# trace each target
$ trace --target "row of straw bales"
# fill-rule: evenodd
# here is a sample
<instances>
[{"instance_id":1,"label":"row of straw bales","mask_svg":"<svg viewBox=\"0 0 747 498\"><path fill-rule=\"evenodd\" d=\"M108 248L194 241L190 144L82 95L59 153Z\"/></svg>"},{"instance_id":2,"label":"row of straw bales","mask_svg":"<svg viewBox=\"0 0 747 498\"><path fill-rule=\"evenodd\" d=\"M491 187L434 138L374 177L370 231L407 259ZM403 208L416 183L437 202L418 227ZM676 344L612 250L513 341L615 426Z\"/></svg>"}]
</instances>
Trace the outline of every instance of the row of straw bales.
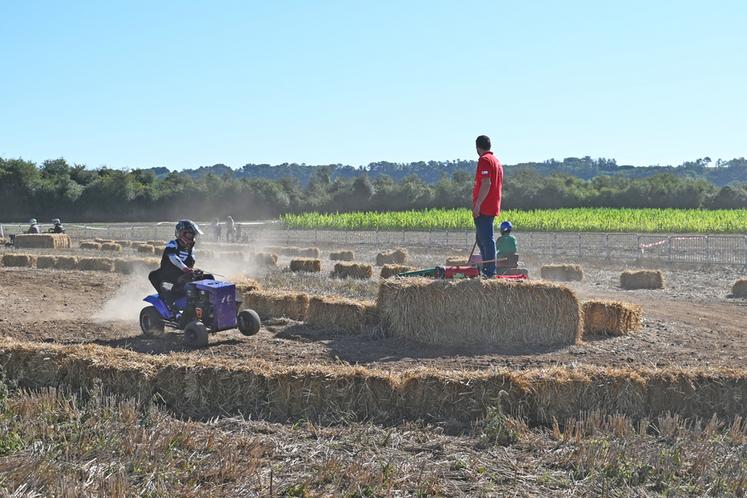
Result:
<instances>
[{"instance_id":1,"label":"row of straw bales","mask_svg":"<svg viewBox=\"0 0 747 498\"><path fill-rule=\"evenodd\" d=\"M48 249L66 249L71 248L71 240L69 236L65 234L17 234L15 238L14 244L16 248L33 249L45 248Z\"/></svg>"},{"instance_id":2,"label":"row of straw bales","mask_svg":"<svg viewBox=\"0 0 747 498\"><path fill-rule=\"evenodd\" d=\"M0 260L5 267L34 267L42 269L73 270L113 272L128 274L133 273L138 270L152 269L158 266L159 262L156 258L128 258L88 257L20 254L4 254Z\"/></svg>"},{"instance_id":3,"label":"row of straw bales","mask_svg":"<svg viewBox=\"0 0 747 498\"><path fill-rule=\"evenodd\" d=\"M155 356L96 345L68 346L1 339L0 344L0 362L8 379L27 389L62 387L75 391L102 390L106 393L147 400L155 399L178 416L200 419L234 415L272 421L308 420L320 423L336 423L343 419L379 423L399 423L405 420L459 423L466 427L482 419L499 404L505 413L521 415L529 424L551 425L555 420L562 423L590 412L628 416L634 419L654 418L671 412L685 418L709 419L714 415L728 420L747 414L747 369L692 369L676 368L616 369L590 366L523 370L447 371L425 368L396 372L343 365L280 365L254 359L250 362L180 356Z\"/></svg>"},{"instance_id":4,"label":"row of straw bales","mask_svg":"<svg viewBox=\"0 0 747 498\"><path fill-rule=\"evenodd\" d=\"M262 252L272 253L284 256L291 256L318 259L320 256L320 249L315 247L304 248L289 246L267 246L262 249Z\"/></svg>"}]
</instances>

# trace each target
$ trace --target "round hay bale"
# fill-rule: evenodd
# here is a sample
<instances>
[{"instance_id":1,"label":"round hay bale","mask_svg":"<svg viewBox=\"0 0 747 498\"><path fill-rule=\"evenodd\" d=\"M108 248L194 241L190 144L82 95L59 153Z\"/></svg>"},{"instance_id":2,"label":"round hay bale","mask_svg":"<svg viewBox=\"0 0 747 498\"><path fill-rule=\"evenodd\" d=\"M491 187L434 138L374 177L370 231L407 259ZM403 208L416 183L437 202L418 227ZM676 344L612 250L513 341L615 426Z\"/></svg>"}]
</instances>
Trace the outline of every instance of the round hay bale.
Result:
<instances>
[{"instance_id":1,"label":"round hay bale","mask_svg":"<svg viewBox=\"0 0 747 498\"><path fill-rule=\"evenodd\" d=\"M104 258L88 257L86 258L80 258L78 261L78 269L85 271L97 271L112 272L114 268L114 261L110 258Z\"/></svg>"},{"instance_id":2,"label":"round hay bale","mask_svg":"<svg viewBox=\"0 0 747 498\"><path fill-rule=\"evenodd\" d=\"M580 265L564 264L554 264L552 265L545 265L541 267L540 275L542 280L565 281L563 282L574 281L582 281L583 277L583 270Z\"/></svg>"},{"instance_id":3,"label":"round hay bale","mask_svg":"<svg viewBox=\"0 0 747 498\"><path fill-rule=\"evenodd\" d=\"M298 293L274 291L253 290L242 294L242 309L252 309L257 312L262 319L282 318L283 317L298 321L305 321L309 305L309 296L304 293Z\"/></svg>"},{"instance_id":4,"label":"round hay bale","mask_svg":"<svg viewBox=\"0 0 747 498\"><path fill-rule=\"evenodd\" d=\"M2 262L3 266L8 267L31 267L35 265L36 261L36 256L28 254L5 254L2 258Z\"/></svg>"},{"instance_id":5,"label":"round hay bale","mask_svg":"<svg viewBox=\"0 0 747 498\"><path fill-rule=\"evenodd\" d=\"M408 272L409 271L413 271L412 267L401 265L387 264L381 267L380 278L386 279L395 276L400 273Z\"/></svg>"},{"instance_id":6,"label":"round hay bale","mask_svg":"<svg viewBox=\"0 0 747 498\"><path fill-rule=\"evenodd\" d=\"M101 250L104 251L122 252L122 247L120 244L116 243L102 243L101 246Z\"/></svg>"},{"instance_id":7,"label":"round hay bale","mask_svg":"<svg viewBox=\"0 0 747 498\"><path fill-rule=\"evenodd\" d=\"M71 241L69 236L65 234L16 234L14 245L18 248L36 248L59 249L66 249L71 247Z\"/></svg>"},{"instance_id":8,"label":"round hay bale","mask_svg":"<svg viewBox=\"0 0 747 498\"><path fill-rule=\"evenodd\" d=\"M663 289L665 284L664 277L661 271L657 270L625 270L620 276L620 284L622 288L627 290L646 289Z\"/></svg>"},{"instance_id":9,"label":"round hay bale","mask_svg":"<svg viewBox=\"0 0 747 498\"><path fill-rule=\"evenodd\" d=\"M139 245L136 250L138 253L145 254L154 254L156 253L156 249L153 245L147 244L142 244L144 245Z\"/></svg>"},{"instance_id":10,"label":"round hay bale","mask_svg":"<svg viewBox=\"0 0 747 498\"><path fill-rule=\"evenodd\" d=\"M330 260L335 261L354 261L354 251L350 250L340 250L342 251L330 252Z\"/></svg>"},{"instance_id":11,"label":"round hay bale","mask_svg":"<svg viewBox=\"0 0 747 498\"><path fill-rule=\"evenodd\" d=\"M734 283L732 288L731 297L740 298L747 298L747 279L738 279Z\"/></svg>"},{"instance_id":12,"label":"round hay bale","mask_svg":"<svg viewBox=\"0 0 747 498\"><path fill-rule=\"evenodd\" d=\"M271 267L277 267L278 255L274 253L259 252L254 255L253 259L256 265L260 266Z\"/></svg>"},{"instance_id":13,"label":"round hay bale","mask_svg":"<svg viewBox=\"0 0 747 498\"><path fill-rule=\"evenodd\" d=\"M624 335L639 331L641 327L641 306L634 304L617 301L603 300L591 300L584 302L582 307L583 313L584 336L603 335L619 336Z\"/></svg>"},{"instance_id":14,"label":"round hay bale","mask_svg":"<svg viewBox=\"0 0 747 498\"><path fill-rule=\"evenodd\" d=\"M378 253L376 257L376 266L382 266L386 264L398 264L403 265L406 261L408 256L408 252L404 249L399 248L395 250Z\"/></svg>"},{"instance_id":15,"label":"round hay bale","mask_svg":"<svg viewBox=\"0 0 747 498\"><path fill-rule=\"evenodd\" d=\"M56 268L59 270L78 270L78 258L73 256L56 256Z\"/></svg>"},{"instance_id":16,"label":"round hay bale","mask_svg":"<svg viewBox=\"0 0 747 498\"><path fill-rule=\"evenodd\" d=\"M373 276L373 269L371 265L358 263L336 263L332 275L334 277L344 278L369 279Z\"/></svg>"},{"instance_id":17,"label":"round hay bale","mask_svg":"<svg viewBox=\"0 0 747 498\"><path fill-rule=\"evenodd\" d=\"M57 258L54 256L43 255L37 257L37 262L36 267L42 269L52 269L56 268L57 264Z\"/></svg>"},{"instance_id":18,"label":"round hay bale","mask_svg":"<svg viewBox=\"0 0 747 498\"><path fill-rule=\"evenodd\" d=\"M317 273L321 271L321 261L318 259L292 259L290 263L289 267L291 271L296 272L304 272Z\"/></svg>"},{"instance_id":19,"label":"round hay bale","mask_svg":"<svg viewBox=\"0 0 747 498\"><path fill-rule=\"evenodd\" d=\"M326 296L322 297L311 297L306 320L307 325L319 328L343 331L352 334L359 334L366 324L372 324L375 313L375 303L366 301L358 301L335 297Z\"/></svg>"},{"instance_id":20,"label":"round hay bale","mask_svg":"<svg viewBox=\"0 0 747 498\"><path fill-rule=\"evenodd\" d=\"M92 241L82 241L79 245L80 250L81 249L90 250L101 250L102 245L100 243Z\"/></svg>"},{"instance_id":21,"label":"round hay bale","mask_svg":"<svg viewBox=\"0 0 747 498\"><path fill-rule=\"evenodd\" d=\"M559 346L578 343L582 333L582 320L581 307L573 291L566 287L545 282L538 282L474 279L449 281L418 278L385 280L381 282L377 303L381 322L387 334L424 343L453 346L492 346L504 348L535 346Z\"/></svg>"}]
</instances>

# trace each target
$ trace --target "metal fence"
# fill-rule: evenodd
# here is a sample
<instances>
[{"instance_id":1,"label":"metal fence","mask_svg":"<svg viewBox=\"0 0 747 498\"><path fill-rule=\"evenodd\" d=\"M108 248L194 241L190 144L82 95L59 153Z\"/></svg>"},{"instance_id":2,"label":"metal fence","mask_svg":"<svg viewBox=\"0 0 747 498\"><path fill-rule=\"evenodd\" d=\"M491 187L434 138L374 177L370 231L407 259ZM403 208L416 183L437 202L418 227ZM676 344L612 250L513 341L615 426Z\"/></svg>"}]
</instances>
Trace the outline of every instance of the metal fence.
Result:
<instances>
[{"instance_id":1,"label":"metal fence","mask_svg":"<svg viewBox=\"0 0 747 498\"><path fill-rule=\"evenodd\" d=\"M515 234L522 254L548 257L570 261L594 259L624 262L645 261L672 263L735 265L747 267L747 235L694 235L670 234L536 232L519 232ZM241 223L242 240L249 243L300 245L367 245L373 248L410 247L432 247L442 250L470 248L474 240L474 231L435 230L429 231L368 231L311 229L307 230L290 229L276 222ZM153 224L66 225L67 233L76 238L94 238L144 240L166 240L173 237L173 222ZM1 225L6 233L21 233L27 225ZM212 233L206 233L203 240L212 240Z\"/></svg>"}]
</instances>

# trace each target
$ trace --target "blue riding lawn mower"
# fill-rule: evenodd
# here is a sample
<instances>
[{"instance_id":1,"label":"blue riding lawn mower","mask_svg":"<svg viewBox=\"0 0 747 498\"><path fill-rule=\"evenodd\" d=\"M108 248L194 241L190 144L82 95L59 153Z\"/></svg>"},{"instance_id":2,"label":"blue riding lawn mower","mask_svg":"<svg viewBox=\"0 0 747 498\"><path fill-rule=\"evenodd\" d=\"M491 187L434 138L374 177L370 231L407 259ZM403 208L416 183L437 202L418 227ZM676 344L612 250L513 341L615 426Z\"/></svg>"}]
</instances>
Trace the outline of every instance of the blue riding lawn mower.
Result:
<instances>
[{"instance_id":1,"label":"blue riding lawn mower","mask_svg":"<svg viewBox=\"0 0 747 498\"><path fill-rule=\"evenodd\" d=\"M196 272L192 280L183 285L184 292L179 295L172 304L167 304L159 294L152 294L143 299L151 305L142 309L139 321L142 332L147 337L155 338L163 335L166 327L184 331L184 344L192 349L208 346L208 334L236 328L244 335L249 336L256 334L262 325L257 312L249 309L239 310L241 302L236 300L236 286L229 282L215 280L209 276Z\"/></svg>"}]
</instances>

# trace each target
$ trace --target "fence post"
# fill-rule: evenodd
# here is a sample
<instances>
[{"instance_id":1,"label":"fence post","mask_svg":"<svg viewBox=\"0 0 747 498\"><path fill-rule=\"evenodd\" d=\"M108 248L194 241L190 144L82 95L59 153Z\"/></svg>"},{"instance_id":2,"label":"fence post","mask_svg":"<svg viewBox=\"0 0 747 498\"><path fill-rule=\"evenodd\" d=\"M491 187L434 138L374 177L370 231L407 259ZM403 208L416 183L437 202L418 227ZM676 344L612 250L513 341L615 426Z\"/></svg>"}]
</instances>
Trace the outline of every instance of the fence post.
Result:
<instances>
[{"instance_id":1,"label":"fence post","mask_svg":"<svg viewBox=\"0 0 747 498\"><path fill-rule=\"evenodd\" d=\"M636 250L637 256L638 254L637 260L642 260L643 252L643 250L641 246L641 235L637 234L636 235L636 241L637 252Z\"/></svg>"},{"instance_id":2,"label":"fence post","mask_svg":"<svg viewBox=\"0 0 747 498\"><path fill-rule=\"evenodd\" d=\"M668 238L668 260L671 265L672 262L672 238L670 235Z\"/></svg>"}]
</instances>

